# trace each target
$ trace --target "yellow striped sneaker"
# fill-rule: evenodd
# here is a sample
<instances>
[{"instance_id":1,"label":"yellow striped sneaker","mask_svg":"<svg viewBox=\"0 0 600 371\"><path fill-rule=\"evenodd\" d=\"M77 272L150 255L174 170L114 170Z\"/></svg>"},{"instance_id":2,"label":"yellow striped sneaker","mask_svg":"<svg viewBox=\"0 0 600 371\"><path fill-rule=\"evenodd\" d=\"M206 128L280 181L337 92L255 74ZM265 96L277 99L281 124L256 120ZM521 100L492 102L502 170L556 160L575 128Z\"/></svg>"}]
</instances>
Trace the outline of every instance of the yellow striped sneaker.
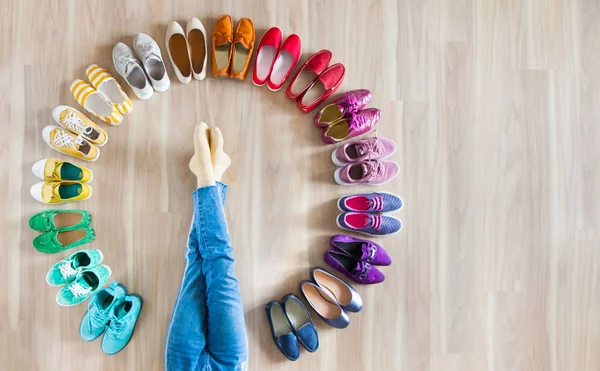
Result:
<instances>
[{"instance_id":1,"label":"yellow striped sneaker","mask_svg":"<svg viewBox=\"0 0 600 371\"><path fill-rule=\"evenodd\" d=\"M45 181L34 184L30 189L30 192L33 198L42 203L47 204L54 204L85 200L90 198L92 195L92 189L87 183L67 182L57 182Z\"/></svg>"},{"instance_id":2,"label":"yellow striped sneaker","mask_svg":"<svg viewBox=\"0 0 600 371\"><path fill-rule=\"evenodd\" d=\"M104 146L108 140L108 134L86 116L79 111L71 107L61 105L55 108L51 114L58 125L74 133L83 137L91 143L99 147Z\"/></svg>"},{"instance_id":3,"label":"yellow striped sneaker","mask_svg":"<svg viewBox=\"0 0 600 371\"><path fill-rule=\"evenodd\" d=\"M113 78L107 70L97 65L93 64L86 69L86 75L91 84L99 93L103 95L107 102L108 102L117 108L122 114L126 115L133 111L133 106L131 101L121 87L114 77Z\"/></svg>"},{"instance_id":4,"label":"yellow striped sneaker","mask_svg":"<svg viewBox=\"0 0 600 371\"><path fill-rule=\"evenodd\" d=\"M99 158L100 154L99 148L82 137L74 134L69 131L54 125L48 125L43 129L42 136L45 142L52 148L59 152L87 161L94 162Z\"/></svg>"},{"instance_id":5,"label":"yellow striped sneaker","mask_svg":"<svg viewBox=\"0 0 600 371\"><path fill-rule=\"evenodd\" d=\"M69 162L54 158L46 158L36 162L32 167L32 171L35 176L42 180L49 181L62 181L88 183L92 181L93 177L92 171L82 166L78 166Z\"/></svg>"},{"instance_id":6,"label":"yellow striped sneaker","mask_svg":"<svg viewBox=\"0 0 600 371\"><path fill-rule=\"evenodd\" d=\"M73 83L70 88L72 95L79 104L89 112L101 120L111 125L115 126L120 124L123 118L123 117L117 108L107 102L103 96L90 85L80 79L76 79Z\"/></svg>"}]
</instances>

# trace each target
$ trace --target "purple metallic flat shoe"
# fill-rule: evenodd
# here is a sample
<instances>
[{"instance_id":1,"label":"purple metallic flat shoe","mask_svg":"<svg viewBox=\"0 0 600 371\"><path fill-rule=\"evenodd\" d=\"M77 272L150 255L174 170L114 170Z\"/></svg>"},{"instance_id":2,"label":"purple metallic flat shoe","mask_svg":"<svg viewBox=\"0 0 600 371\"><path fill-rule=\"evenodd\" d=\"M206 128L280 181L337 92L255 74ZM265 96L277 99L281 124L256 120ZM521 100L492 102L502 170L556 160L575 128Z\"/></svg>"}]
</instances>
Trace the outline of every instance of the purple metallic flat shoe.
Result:
<instances>
[{"instance_id":1,"label":"purple metallic flat shoe","mask_svg":"<svg viewBox=\"0 0 600 371\"><path fill-rule=\"evenodd\" d=\"M314 124L319 127L326 127L335 122L349 115L351 115L357 112L366 106L370 100L372 95L370 91L365 89L360 89L351 91L345 92L342 97L334 101L326 106L315 115L314 120Z\"/></svg>"},{"instance_id":2,"label":"purple metallic flat shoe","mask_svg":"<svg viewBox=\"0 0 600 371\"><path fill-rule=\"evenodd\" d=\"M334 295L334 298L343 309L350 312L359 312L362 308L363 304L362 299L353 287L327 271L319 267L311 268L311 276L314 282L319 286Z\"/></svg>"},{"instance_id":3,"label":"purple metallic flat shoe","mask_svg":"<svg viewBox=\"0 0 600 371\"><path fill-rule=\"evenodd\" d=\"M363 261L358 261L343 253L330 249L325 253L324 258L325 261L328 265L344 274L352 280L361 284L374 284L382 282L385 280L384 274L375 267L368 263Z\"/></svg>"},{"instance_id":4,"label":"purple metallic flat shoe","mask_svg":"<svg viewBox=\"0 0 600 371\"><path fill-rule=\"evenodd\" d=\"M373 108L368 108L357 112L347 118L343 118L333 123L326 128L323 129L322 136L323 141L328 144L336 143L366 133L376 126L380 119L380 113L379 109Z\"/></svg>"},{"instance_id":5,"label":"purple metallic flat shoe","mask_svg":"<svg viewBox=\"0 0 600 371\"><path fill-rule=\"evenodd\" d=\"M355 212L378 213L388 213L397 211L401 209L403 205L402 199L398 196L389 192L373 192L371 193L366 193L343 196L338 201L338 208L343 212Z\"/></svg>"},{"instance_id":6,"label":"purple metallic flat shoe","mask_svg":"<svg viewBox=\"0 0 600 371\"><path fill-rule=\"evenodd\" d=\"M304 280L300 282L300 291L310 306L321 318L324 322L335 328L344 328L348 326L350 322L348 314L344 311L336 300L326 291L319 286L309 281Z\"/></svg>"},{"instance_id":7,"label":"purple metallic flat shoe","mask_svg":"<svg viewBox=\"0 0 600 371\"><path fill-rule=\"evenodd\" d=\"M380 215L364 213L350 212L338 214L336 222L340 228L373 236L380 236L398 233L402 229L402 224L400 220L394 217L387 215Z\"/></svg>"},{"instance_id":8,"label":"purple metallic flat shoe","mask_svg":"<svg viewBox=\"0 0 600 371\"><path fill-rule=\"evenodd\" d=\"M392 260L389 254L378 244L374 242L342 234L336 234L330 238L330 244L333 250L343 253L358 261L364 261L370 264L385 266L391 265Z\"/></svg>"}]
</instances>

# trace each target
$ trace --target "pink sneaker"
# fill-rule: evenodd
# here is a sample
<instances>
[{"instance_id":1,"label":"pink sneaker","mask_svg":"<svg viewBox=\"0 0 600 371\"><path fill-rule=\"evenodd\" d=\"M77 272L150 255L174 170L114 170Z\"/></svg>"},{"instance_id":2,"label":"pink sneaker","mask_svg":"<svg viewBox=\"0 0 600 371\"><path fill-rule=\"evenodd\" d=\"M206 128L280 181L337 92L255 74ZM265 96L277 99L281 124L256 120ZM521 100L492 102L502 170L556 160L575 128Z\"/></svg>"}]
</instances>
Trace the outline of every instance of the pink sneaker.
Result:
<instances>
[{"instance_id":1,"label":"pink sneaker","mask_svg":"<svg viewBox=\"0 0 600 371\"><path fill-rule=\"evenodd\" d=\"M342 118L355 113L361 110L367 105L371 98L371 91L364 89L345 92L342 97L334 101L326 106L317 113L314 118L314 124L319 127L326 127Z\"/></svg>"},{"instance_id":2,"label":"pink sneaker","mask_svg":"<svg viewBox=\"0 0 600 371\"><path fill-rule=\"evenodd\" d=\"M379 109L373 108L366 108L352 115L348 118L341 119L323 129L322 136L323 141L329 144L339 142L365 133L371 130L380 121L380 113Z\"/></svg>"},{"instance_id":3,"label":"pink sneaker","mask_svg":"<svg viewBox=\"0 0 600 371\"><path fill-rule=\"evenodd\" d=\"M337 169L334 173L334 178L337 183L341 185L355 185L359 184L374 185L379 185L387 183L396 177L399 172L399 165L393 161L367 160L349 164L343 167Z\"/></svg>"},{"instance_id":4,"label":"pink sneaker","mask_svg":"<svg viewBox=\"0 0 600 371\"><path fill-rule=\"evenodd\" d=\"M339 147L332 152L332 160L335 165L342 167L349 163L362 161L370 159L375 160L381 160L389 158L396 151L397 147L396 143L392 140L387 138L373 137L350 142Z\"/></svg>"}]
</instances>

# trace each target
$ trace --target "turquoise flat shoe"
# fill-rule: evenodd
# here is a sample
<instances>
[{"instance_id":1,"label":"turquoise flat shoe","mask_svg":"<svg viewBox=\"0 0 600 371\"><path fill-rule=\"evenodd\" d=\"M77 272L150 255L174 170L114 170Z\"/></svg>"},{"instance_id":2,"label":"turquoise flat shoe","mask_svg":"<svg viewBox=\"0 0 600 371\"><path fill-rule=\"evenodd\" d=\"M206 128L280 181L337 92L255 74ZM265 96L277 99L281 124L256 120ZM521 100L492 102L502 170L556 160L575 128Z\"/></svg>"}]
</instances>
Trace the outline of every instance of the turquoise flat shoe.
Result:
<instances>
[{"instance_id":1,"label":"turquoise flat shoe","mask_svg":"<svg viewBox=\"0 0 600 371\"><path fill-rule=\"evenodd\" d=\"M112 308L110 316L110 322L104 334L101 345L103 352L109 355L115 354L122 350L127 345L131 338L143 303L142 299L139 295L133 294L126 296Z\"/></svg>"}]
</instances>

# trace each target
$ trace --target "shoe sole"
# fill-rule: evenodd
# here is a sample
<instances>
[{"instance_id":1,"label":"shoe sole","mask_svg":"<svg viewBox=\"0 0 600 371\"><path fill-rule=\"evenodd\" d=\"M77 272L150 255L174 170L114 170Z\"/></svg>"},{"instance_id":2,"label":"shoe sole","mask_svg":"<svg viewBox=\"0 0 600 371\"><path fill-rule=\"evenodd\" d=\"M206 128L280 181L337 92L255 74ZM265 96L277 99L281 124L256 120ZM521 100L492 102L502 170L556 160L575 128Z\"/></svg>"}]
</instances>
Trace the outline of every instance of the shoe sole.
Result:
<instances>
[{"instance_id":1,"label":"shoe sole","mask_svg":"<svg viewBox=\"0 0 600 371\"><path fill-rule=\"evenodd\" d=\"M135 331L137 324L138 319L139 321L139 315L140 317L143 307L143 300L141 296L137 294L132 294L129 296L134 296L138 298L140 301L140 310L138 314L138 317L135 324L130 337L129 339L122 348L118 351L114 353L107 353L103 351L103 353L109 355L113 355L117 354L127 347L127 346L133 337L135 333Z\"/></svg>"},{"instance_id":2,"label":"shoe sole","mask_svg":"<svg viewBox=\"0 0 600 371\"><path fill-rule=\"evenodd\" d=\"M374 186L378 186L386 184L395 179L395 177L391 178L384 182L374 184L372 183L347 183L342 181L339 177L339 173L341 169L342 168L339 168L334 171L334 178L335 182L339 185L346 186L354 186L359 185Z\"/></svg>"},{"instance_id":3,"label":"shoe sole","mask_svg":"<svg viewBox=\"0 0 600 371\"><path fill-rule=\"evenodd\" d=\"M393 235L400 233L403 227L401 220L392 216L388 216L395 219L397 219L400 223L400 228L396 231L391 233L383 234L373 234L362 231L355 229L348 228L341 225L340 224L338 219L339 215L337 216L335 220L336 220L336 225L340 228L344 230L346 230L354 232L359 233L373 237L381 237Z\"/></svg>"},{"instance_id":4,"label":"shoe sole","mask_svg":"<svg viewBox=\"0 0 600 371\"><path fill-rule=\"evenodd\" d=\"M335 165L339 167L343 167L351 163L346 163L339 161L335 155L336 152L339 147L332 151L331 157L332 161ZM394 151L393 151L387 155L381 158L376 159L378 160L385 160L391 157L397 150L398 149L394 149Z\"/></svg>"},{"instance_id":5,"label":"shoe sole","mask_svg":"<svg viewBox=\"0 0 600 371\"><path fill-rule=\"evenodd\" d=\"M382 191L380 192L376 192L376 193L392 195L400 199L401 203L401 207L398 209L392 211L384 212L373 212L357 211L353 211L343 210L340 203L341 203L342 198L354 195L355 194L350 194L342 196L339 198L337 203L338 209L342 212L360 212L372 214L380 214L382 215L387 214L391 214L396 213L403 209L404 205L404 203L403 199L399 196L391 192L388 192Z\"/></svg>"}]
</instances>

